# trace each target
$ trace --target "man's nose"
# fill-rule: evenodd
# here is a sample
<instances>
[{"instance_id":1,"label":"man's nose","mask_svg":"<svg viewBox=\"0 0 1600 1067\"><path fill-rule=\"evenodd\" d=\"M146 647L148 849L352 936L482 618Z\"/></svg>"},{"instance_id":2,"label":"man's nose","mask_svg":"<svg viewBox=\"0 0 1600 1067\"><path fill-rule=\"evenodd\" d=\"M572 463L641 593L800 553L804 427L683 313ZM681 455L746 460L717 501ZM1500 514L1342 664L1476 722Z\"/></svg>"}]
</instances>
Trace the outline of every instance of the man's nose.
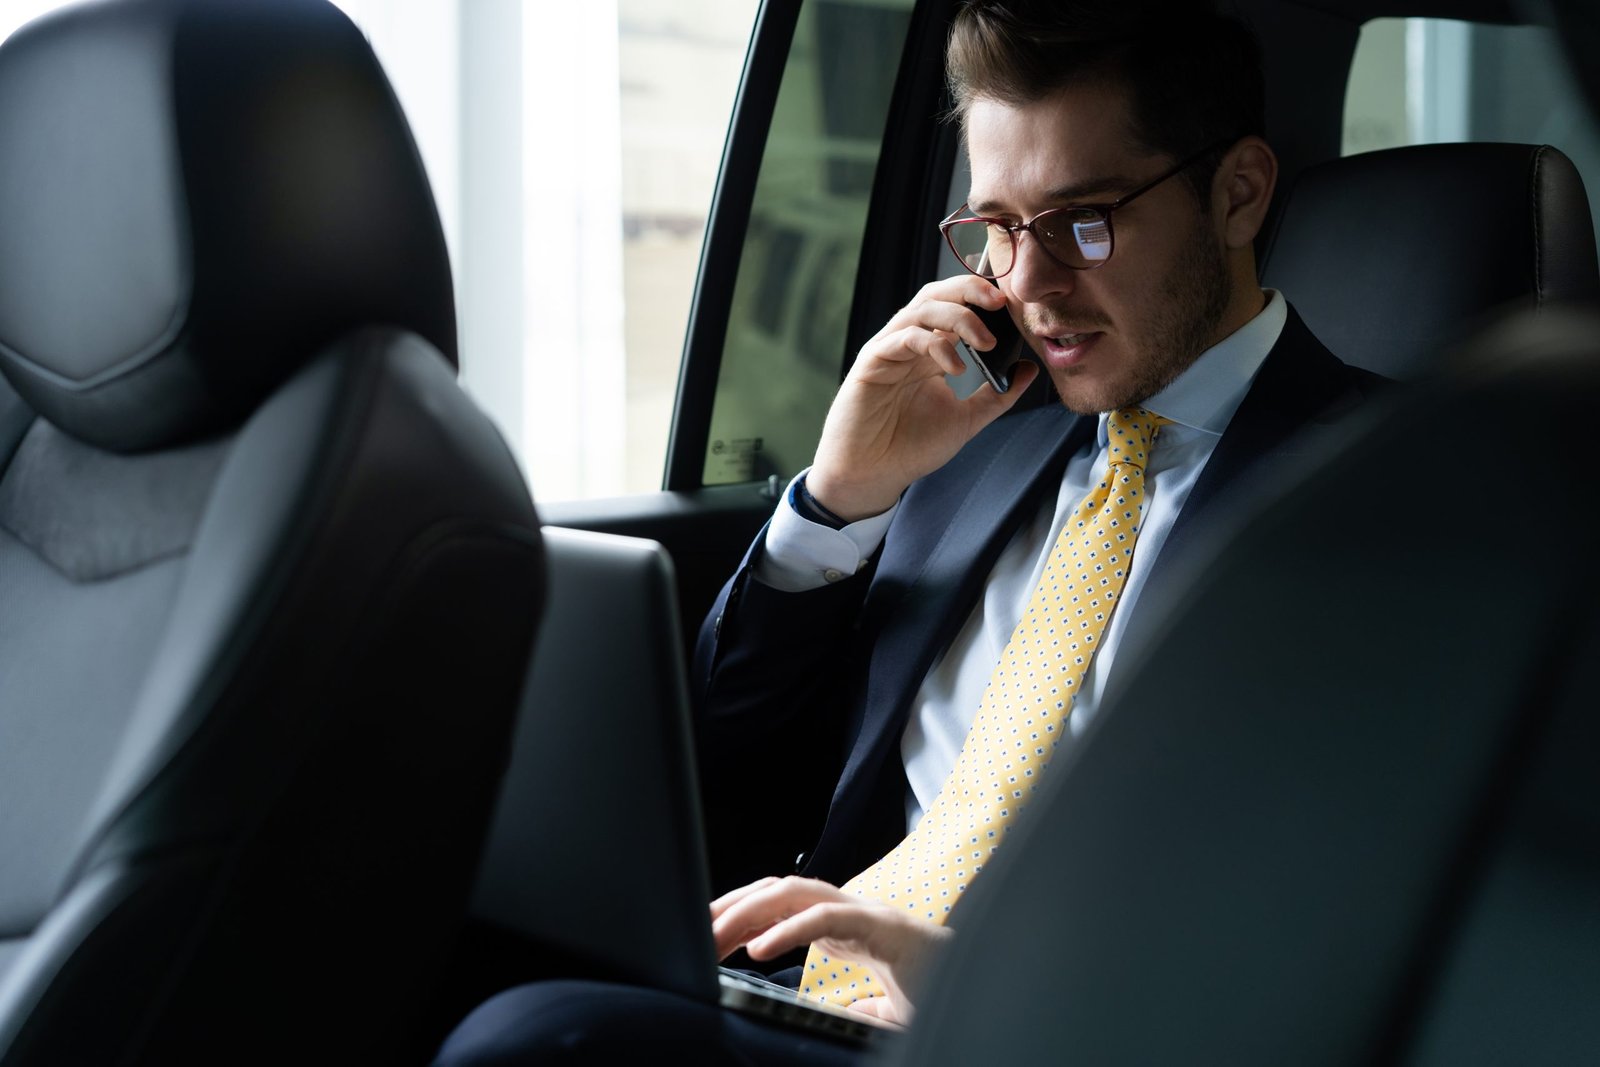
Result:
<instances>
[{"instance_id":1,"label":"man's nose","mask_svg":"<svg viewBox=\"0 0 1600 1067\"><path fill-rule=\"evenodd\" d=\"M1075 286L1076 272L1056 261L1045 252L1032 232L1023 232L1016 235L1015 261L1007 279L1012 295L1023 303L1037 303L1049 298L1070 293Z\"/></svg>"}]
</instances>

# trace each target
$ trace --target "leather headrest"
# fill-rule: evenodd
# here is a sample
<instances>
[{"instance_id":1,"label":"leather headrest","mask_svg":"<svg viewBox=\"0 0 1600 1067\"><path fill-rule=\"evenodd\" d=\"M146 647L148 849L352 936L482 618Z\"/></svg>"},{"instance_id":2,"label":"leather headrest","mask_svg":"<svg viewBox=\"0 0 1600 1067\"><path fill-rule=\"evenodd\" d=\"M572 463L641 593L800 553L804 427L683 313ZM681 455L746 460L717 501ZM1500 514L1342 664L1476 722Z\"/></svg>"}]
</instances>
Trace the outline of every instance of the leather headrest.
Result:
<instances>
[{"instance_id":1,"label":"leather headrest","mask_svg":"<svg viewBox=\"0 0 1600 1067\"><path fill-rule=\"evenodd\" d=\"M36 411L66 431L103 448L127 451L167 444L228 428L323 345L350 329L378 323L411 329L455 362L454 308L447 255L430 189L404 117L366 40L344 15L324 0L115 0L69 8L29 25L0 48L0 369Z\"/></svg>"},{"instance_id":2,"label":"leather headrest","mask_svg":"<svg viewBox=\"0 0 1600 1067\"><path fill-rule=\"evenodd\" d=\"M1292 184L1262 262L1262 283L1282 290L1320 340L1345 361L1398 378L1415 378L1428 369L1443 346L1458 339L1491 312L1513 303L1536 306L1600 296L1594 231L1582 180L1566 155L1548 146L1479 143L1412 146L1351 156L1306 168Z\"/></svg>"}]
</instances>

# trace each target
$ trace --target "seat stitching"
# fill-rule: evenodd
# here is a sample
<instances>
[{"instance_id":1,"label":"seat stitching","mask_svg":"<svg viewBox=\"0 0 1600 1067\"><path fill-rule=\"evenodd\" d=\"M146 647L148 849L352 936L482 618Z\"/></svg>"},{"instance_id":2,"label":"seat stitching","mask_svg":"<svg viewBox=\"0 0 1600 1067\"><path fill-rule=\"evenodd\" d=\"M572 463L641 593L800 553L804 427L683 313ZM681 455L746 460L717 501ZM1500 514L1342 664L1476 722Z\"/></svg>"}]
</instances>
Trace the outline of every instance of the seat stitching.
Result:
<instances>
[{"instance_id":1,"label":"seat stitching","mask_svg":"<svg viewBox=\"0 0 1600 1067\"><path fill-rule=\"evenodd\" d=\"M32 556L58 575L78 586L89 585L118 579L185 555L192 549L191 543L160 551L144 559L120 565L104 571L77 571L69 568L38 544L18 531L8 521L0 520L0 535L7 536L30 552Z\"/></svg>"}]
</instances>

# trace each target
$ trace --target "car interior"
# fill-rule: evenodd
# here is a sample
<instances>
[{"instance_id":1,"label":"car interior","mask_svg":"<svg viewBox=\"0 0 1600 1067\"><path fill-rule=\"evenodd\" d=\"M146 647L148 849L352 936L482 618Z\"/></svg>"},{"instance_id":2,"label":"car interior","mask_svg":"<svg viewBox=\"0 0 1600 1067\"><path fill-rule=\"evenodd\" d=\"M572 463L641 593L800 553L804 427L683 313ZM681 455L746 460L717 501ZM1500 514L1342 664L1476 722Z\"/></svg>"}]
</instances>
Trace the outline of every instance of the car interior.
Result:
<instances>
[{"instance_id":1,"label":"car interior","mask_svg":"<svg viewBox=\"0 0 1600 1067\"><path fill-rule=\"evenodd\" d=\"M545 612L547 527L648 538L669 553L686 640L815 443L827 401L860 345L923 283L953 269L935 226L964 195L964 169L941 67L953 0L763 0L754 26L706 232L660 492L601 500L542 501L493 424L460 388L455 295L436 204L401 107L361 31L326 0L103 0L49 13L0 47L0 1064L426 1063L449 1027L493 992L540 977L625 977L618 963L533 937L484 901L481 855L553 811L519 809L514 750L563 713L524 683L539 636L579 624ZM1600 19L1578 0L1234 0L1262 40L1279 190L1258 250L1263 284L1284 291L1330 350L1400 382L1391 399L1244 518L1131 653L1162 667L1134 674L1024 819L1022 834L962 903L952 948L931 976L918 1023L882 1061L1339 1063L1588 1062L1600 1051L1600 799L1593 785L1597 575L1585 542L1596 512L1584 443L1597 384L1596 146L1589 128L1549 129L1346 153L1340 131L1362 26L1381 18L1433 19L1490 31L1542 25L1576 61L1566 113L1600 110ZM814 773L780 752L754 781L700 783L712 892L793 870L805 790L750 790ZM795 98L822 98L821 191L784 201ZM559 863L499 851L494 900L508 869L559 873ZM776 240L799 217L816 230Z\"/></svg>"}]
</instances>

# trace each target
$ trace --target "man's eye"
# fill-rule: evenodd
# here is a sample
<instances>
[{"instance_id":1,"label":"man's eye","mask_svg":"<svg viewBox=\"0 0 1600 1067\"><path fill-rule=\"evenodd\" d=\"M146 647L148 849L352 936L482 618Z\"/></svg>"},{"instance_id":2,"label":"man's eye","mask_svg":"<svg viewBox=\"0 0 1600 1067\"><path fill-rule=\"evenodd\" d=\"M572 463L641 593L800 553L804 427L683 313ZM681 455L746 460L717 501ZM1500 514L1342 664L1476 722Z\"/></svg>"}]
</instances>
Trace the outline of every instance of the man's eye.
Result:
<instances>
[{"instance_id":1,"label":"man's eye","mask_svg":"<svg viewBox=\"0 0 1600 1067\"><path fill-rule=\"evenodd\" d=\"M1068 207L1035 222L1035 229L1043 238L1053 238L1072 235L1074 224L1098 217L1097 213L1089 209L1077 209Z\"/></svg>"}]
</instances>

